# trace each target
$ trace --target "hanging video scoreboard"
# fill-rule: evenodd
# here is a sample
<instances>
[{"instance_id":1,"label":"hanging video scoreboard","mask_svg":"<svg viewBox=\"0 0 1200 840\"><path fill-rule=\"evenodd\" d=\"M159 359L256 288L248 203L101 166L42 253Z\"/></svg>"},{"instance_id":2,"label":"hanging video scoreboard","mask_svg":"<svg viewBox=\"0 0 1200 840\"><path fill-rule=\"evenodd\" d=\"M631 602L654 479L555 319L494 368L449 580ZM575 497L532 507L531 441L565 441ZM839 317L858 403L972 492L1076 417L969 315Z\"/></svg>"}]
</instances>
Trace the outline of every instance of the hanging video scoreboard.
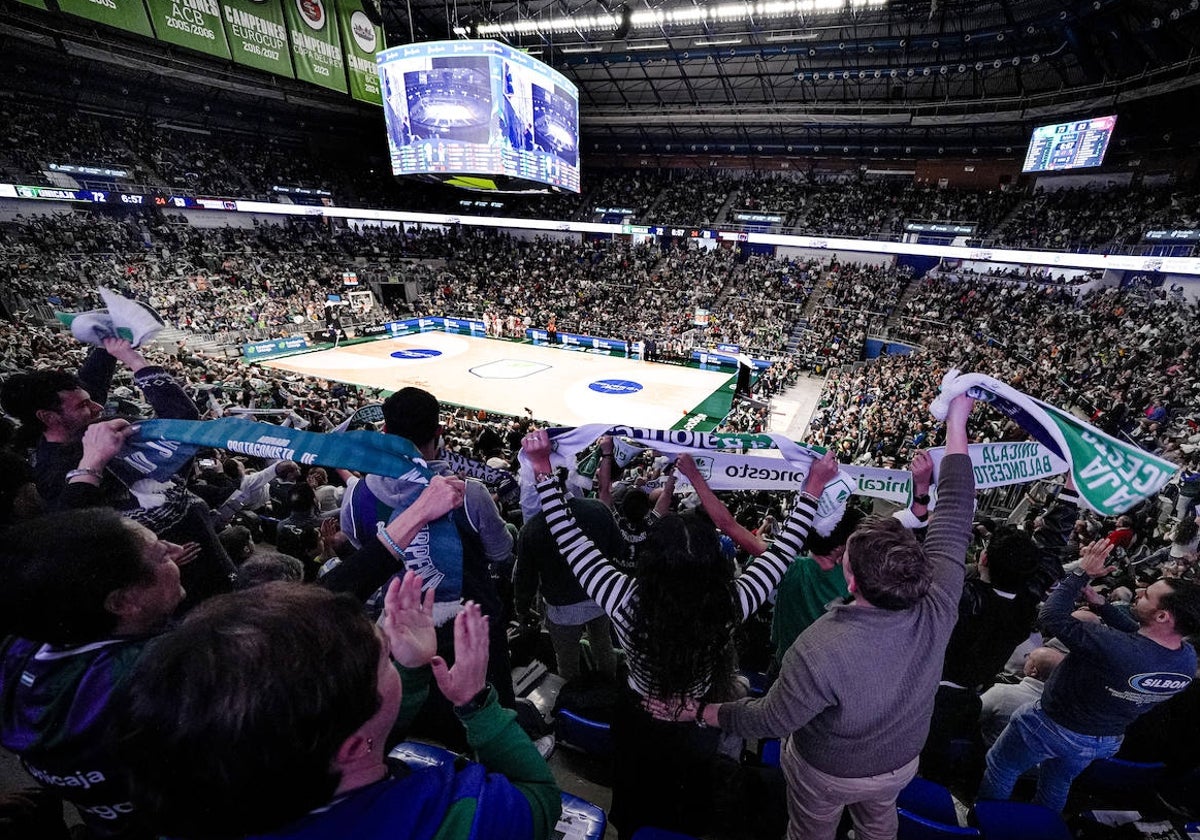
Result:
<instances>
[{"instance_id":1,"label":"hanging video scoreboard","mask_svg":"<svg viewBox=\"0 0 1200 840\"><path fill-rule=\"evenodd\" d=\"M1101 166L1117 120L1115 114L1096 118L1035 127L1022 169L1025 173L1058 171Z\"/></svg>"},{"instance_id":2,"label":"hanging video scoreboard","mask_svg":"<svg viewBox=\"0 0 1200 840\"><path fill-rule=\"evenodd\" d=\"M401 176L415 176L473 189L521 192L552 188L574 192L580 191L578 89L558 71L522 52L495 41L477 40L411 44L379 52L377 61L393 174Z\"/></svg>"}]
</instances>

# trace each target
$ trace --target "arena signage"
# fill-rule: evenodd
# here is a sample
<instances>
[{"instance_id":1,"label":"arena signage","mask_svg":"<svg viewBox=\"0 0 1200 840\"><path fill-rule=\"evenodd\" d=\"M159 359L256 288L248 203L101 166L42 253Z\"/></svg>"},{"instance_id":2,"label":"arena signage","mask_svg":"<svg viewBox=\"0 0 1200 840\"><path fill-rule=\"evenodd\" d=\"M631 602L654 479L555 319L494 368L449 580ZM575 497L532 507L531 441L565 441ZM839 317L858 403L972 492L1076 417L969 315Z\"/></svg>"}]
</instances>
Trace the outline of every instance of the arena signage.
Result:
<instances>
[{"instance_id":1,"label":"arena signage","mask_svg":"<svg viewBox=\"0 0 1200 840\"><path fill-rule=\"evenodd\" d=\"M243 354L247 359L260 358L286 352L306 349L310 346L307 337L293 337L289 338L249 343L243 345Z\"/></svg>"},{"instance_id":2,"label":"arena signage","mask_svg":"<svg viewBox=\"0 0 1200 840\"><path fill-rule=\"evenodd\" d=\"M1153 271L1200 277L1200 257L1150 257L1130 255L970 248L961 246L834 237L816 237L777 233L755 232L747 235L747 242L760 245L838 250L851 253L928 256L949 259L970 259L1020 265L1127 271ZM247 200L225 200L202 198L195 201L195 206L207 209L282 216L318 216L326 218L353 219L368 223L390 222L426 225L462 224L485 228L560 231L611 236L630 233L629 226L596 222L568 222L493 216L486 217L448 216L443 214L342 207L313 207ZM646 232L663 235L715 238L717 232L649 226ZM20 198L15 185L0 182L0 198ZM224 9L231 2L252 2L248 0L225 0Z\"/></svg>"},{"instance_id":3,"label":"arena signage","mask_svg":"<svg viewBox=\"0 0 1200 840\"><path fill-rule=\"evenodd\" d=\"M441 318L443 328L447 331L464 331L472 334L477 333L486 333L486 326L483 321L470 319L450 318Z\"/></svg>"},{"instance_id":4,"label":"arena signage","mask_svg":"<svg viewBox=\"0 0 1200 840\"><path fill-rule=\"evenodd\" d=\"M905 227L905 232L912 233L927 233L969 236L974 234L977 228L976 224L959 223L914 222L906 222Z\"/></svg>"},{"instance_id":5,"label":"arena signage","mask_svg":"<svg viewBox=\"0 0 1200 840\"><path fill-rule=\"evenodd\" d=\"M1200 241L1200 229L1171 229L1167 230L1147 230L1143 236L1143 241L1151 242L1160 241L1191 242L1195 242Z\"/></svg>"},{"instance_id":6,"label":"arena signage","mask_svg":"<svg viewBox=\"0 0 1200 840\"><path fill-rule=\"evenodd\" d=\"M734 220L740 222L776 224L782 224L785 220L784 216L773 214L749 213L734 213Z\"/></svg>"},{"instance_id":7,"label":"arena signage","mask_svg":"<svg viewBox=\"0 0 1200 840\"><path fill-rule=\"evenodd\" d=\"M606 353L611 351L626 354L628 350L628 343L622 340L559 332L557 335L559 343L563 346L571 349L595 351ZM543 342L548 341L548 334L545 330L533 329L526 329L526 337L530 340L536 342Z\"/></svg>"},{"instance_id":8,"label":"arena signage","mask_svg":"<svg viewBox=\"0 0 1200 840\"><path fill-rule=\"evenodd\" d=\"M126 170L108 167L50 163L47 168L52 171L89 176L106 177L121 179L128 178L130 173Z\"/></svg>"},{"instance_id":9,"label":"arena signage","mask_svg":"<svg viewBox=\"0 0 1200 840\"><path fill-rule=\"evenodd\" d=\"M708 351L694 350L691 355L691 359L702 365L712 365L738 367L738 358L731 354ZM751 359L756 370L762 370L768 368L774 363L770 360L758 359Z\"/></svg>"}]
</instances>

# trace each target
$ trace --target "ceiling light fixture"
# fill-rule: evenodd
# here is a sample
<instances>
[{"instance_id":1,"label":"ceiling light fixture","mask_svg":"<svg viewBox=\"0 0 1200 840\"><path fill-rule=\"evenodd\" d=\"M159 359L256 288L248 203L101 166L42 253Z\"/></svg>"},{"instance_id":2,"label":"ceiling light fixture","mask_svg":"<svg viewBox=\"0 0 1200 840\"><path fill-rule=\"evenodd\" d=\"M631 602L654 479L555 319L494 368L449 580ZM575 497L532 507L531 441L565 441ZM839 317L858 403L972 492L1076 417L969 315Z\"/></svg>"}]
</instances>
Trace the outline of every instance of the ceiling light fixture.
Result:
<instances>
[{"instance_id":1,"label":"ceiling light fixture","mask_svg":"<svg viewBox=\"0 0 1200 840\"><path fill-rule=\"evenodd\" d=\"M755 2L739 2L681 6L667 9L644 9L633 12L629 18L630 25L634 30L675 25L682 26L814 14L830 14L878 9L886 6L887 0L759 0ZM477 37L487 37L503 35L548 34L578 30L582 32L614 30L623 23L618 15L598 14L537 19L529 18L505 22L481 24L474 29Z\"/></svg>"}]
</instances>

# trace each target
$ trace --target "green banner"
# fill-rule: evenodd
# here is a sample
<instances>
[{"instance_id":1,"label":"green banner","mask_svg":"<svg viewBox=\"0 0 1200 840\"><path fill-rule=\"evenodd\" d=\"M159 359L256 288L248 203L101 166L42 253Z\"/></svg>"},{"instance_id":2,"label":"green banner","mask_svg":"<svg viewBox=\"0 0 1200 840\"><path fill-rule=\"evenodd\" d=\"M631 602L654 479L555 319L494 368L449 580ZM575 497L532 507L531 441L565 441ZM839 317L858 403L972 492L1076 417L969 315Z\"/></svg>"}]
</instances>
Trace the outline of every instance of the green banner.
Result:
<instances>
[{"instance_id":1,"label":"green banner","mask_svg":"<svg viewBox=\"0 0 1200 840\"><path fill-rule=\"evenodd\" d=\"M18 2L48 11L48 7L43 0L17 0Z\"/></svg>"},{"instance_id":2,"label":"green banner","mask_svg":"<svg viewBox=\"0 0 1200 840\"><path fill-rule=\"evenodd\" d=\"M1108 436L1066 413L1056 411L1051 418L1065 440L1070 453L1075 482L1081 496L1091 509L1108 516L1120 514L1162 489L1178 470L1177 465L1157 457L1140 448Z\"/></svg>"},{"instance_id":3,"label":"green banner","mask_svg":"<svg viewBox=\"0 0 1200 840\"><path fill-rule=\"evenodd\" d=\"M349 92L354 99L382 106L380 82L374 55L385 48L383 28L372 23L362 7L364 0L336 0L338 18L349 81Z\"/></svg>"},{"instance_id":4,"label":"green banner","mask_svg":"<svg viewBox=\"0 0 1200 840\"><path fill-rule=\"evenodd\" d=\"M153 27L160 40L211 55L227 59L231 57L221 19L221 13L217 0L146 0Z\"/></svg>"},{"instance_id":5,"label":"green banner","mask_svg":"<svg viewBox=\"0 0 1200 840\"><path fill-rule=\"evenodd\" d=\"M283 14L278 0L220 0L224 28L232 58L237 63L290 78L294 77Z\"/></svg>"},{"instance_id":6,"label":"green banner","mask_svg":"<svg viewBox=\"0 0 1200 840\"><path fill-rule=\"evenodd\" d=\"M344 93L348 92L342 51L339 41L337 19L328 6L333 0L282 0L296 74L296 78Z\"/></svg>"},{"instance_id":7,"label":"green banner","mask_svg":"<svg viewBox=\"0 0 1200 840\"><path fill-rule=\"evenodd\" d=\"M1134 445L1110 436L1071 414L1027 395L1011 386L983 374L960 374L952 370L943 381L940 394L930 410L940 418L954 396L965 393L977 400L983 401L1012 420L1057 457L1067 463L1082 502L1090 509L1105 516L1116 516L1157 493L1170 481L1179 467ZM988 474L1006 474L1013 468L1009 458L998 456L985 467ZM1023 460L1017 450L1015 461Z\"/></svg>"},{"instance_id":8,"label":"green banner","mask_svg":"<svg viewBox=\"0 0 1200 840\"><path fill-rule=\"evenodd\" d=\"M142 0L59 0L58 4L61 11L97 22L153 38L153 32Z\"/></svg>"}]
</instances>

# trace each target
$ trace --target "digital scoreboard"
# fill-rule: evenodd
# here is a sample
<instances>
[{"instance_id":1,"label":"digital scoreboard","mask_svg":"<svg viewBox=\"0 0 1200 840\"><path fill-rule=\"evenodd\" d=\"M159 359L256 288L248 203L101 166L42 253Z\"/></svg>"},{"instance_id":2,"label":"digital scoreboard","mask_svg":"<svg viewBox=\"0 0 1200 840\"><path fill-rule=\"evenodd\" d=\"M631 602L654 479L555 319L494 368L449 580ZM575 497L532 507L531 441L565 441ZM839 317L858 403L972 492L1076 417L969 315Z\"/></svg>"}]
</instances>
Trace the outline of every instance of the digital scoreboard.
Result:
<instances>
[{"instance_id":1,"label":"digital scoreboard","mask_svg":"<svg viewBox=\"0 0 1200 840\"><path fill-rule=\"evenodd\" d=\"M524 53L499 42L487 40L464 40L403 45L377 54L392 169L395 175L420 177L467 188L517 192L557 190L576 192L580 191L578 89L558 71Z\"/></svg>"},{"instance_id":2,"label":"digital scoreboard","mask_svg":"<svg viewBox=\"0 0 1200 840\"><path fill-rule=\"evenodd\" d=\"M1116 115L1110 115L1091 119L1041 126L1034 129L1023 167L1023 172L1049 172L1101 166L1116 123Z\"/></svg>"}]
</instances>

